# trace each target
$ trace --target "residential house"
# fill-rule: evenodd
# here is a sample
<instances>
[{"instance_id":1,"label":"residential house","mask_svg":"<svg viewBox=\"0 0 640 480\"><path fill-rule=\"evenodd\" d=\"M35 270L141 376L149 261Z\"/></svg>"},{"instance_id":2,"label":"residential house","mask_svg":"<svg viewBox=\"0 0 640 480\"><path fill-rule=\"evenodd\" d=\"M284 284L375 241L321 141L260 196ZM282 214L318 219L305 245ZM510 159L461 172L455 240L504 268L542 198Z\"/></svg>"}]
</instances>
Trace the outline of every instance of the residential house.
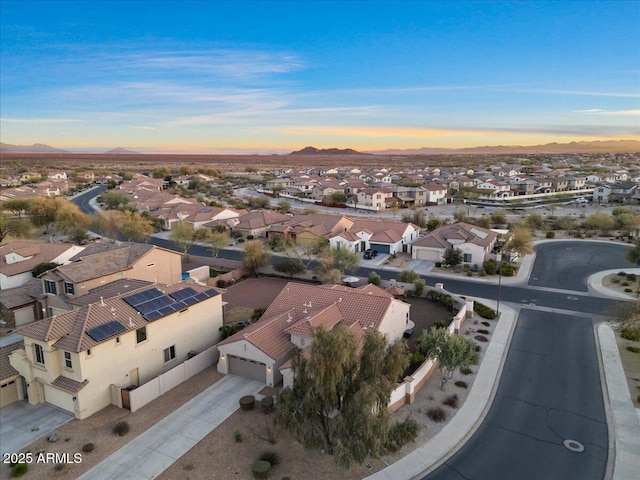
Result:
<instances>
[{"instance_id":1,"label":"residential house","mask_svg":"<svg viewBox=\"0 0 640 480\"><path fill-rule=\"evenodd\" d=\"M0 246L0 289L6 289L21 286L33 278L31 273L36 266L42 263L53 263L64 264L69 263L71 258L85 249L85 247L71 244L22 241L12 241Z\"/></svg>"},{"instance_id":2,"label":"residential house","mask_svg":"<svg viewBox=\"0 0 640 480\"><path fill-rule=\"evenodd\" d=\"M256 238L261 237L266 237L268 230L276 225L283 224L291 219L291 215L278 213L270 211L254 211L238 217L229 219L228 223L233 231L246 237L252 236Z\"/></svg>"},{"instance_id":3,"label":"residential house","mask_svg":"<svg viewBox=\"0 0 640 480\"><path fill-rule=\"evenodd\" d=\"M68 180L67 173L63 171L58 171L56 172L49 172L47 176L49 179L54 180Z\"/></svg>"},{"instance_id":4,"label":"residential house","mask_svg":"<svg viewBox=\"0 0 640 480\"><path fill-rule=\"evenodd\" d=\"M430 260L442 263L446 249L452 247L459 249L463 255L463 262L481 267L488 255L492 250L499 235L494 231L462 222L444 226L434 230L412 244L412 259Z\"/></svg>"},{"instance_id":5,"label":"residential house","mask_svg":"<svg viewBox=\"0 0 640 480\"><path fill-rule=\"evenodd\" d=\"M8 358L15 350L24 349L24 341L21 339L14 342L0 346L0 408L4 407L15 402L19 399L24 397L23 392L27 389L21 380L18 371L12 367Z\"/></svg>"},{"instance_id":6,"label":"residential house","mask_svg":"<svg viewBox=\"0 0 640 480\"><path fill-rule=\"evenodd\" d=\"M381 253L394 254L402 252L410 252L412 242L418 238L420 229L419 227L411 223L388 221L366 220L356 219L348 229L340 232L330 238L329 242L332 248L346 248L355 252L360 252L369 249L374 249Z\"/></svg>"},{"instance_id":7,"label":"residential house","mask_svg":"<svg viewBox=\"0 0 640 480\"><path fill-rule=\"evenodd\" d=\"M389 342L401 338L410 321L410 304L396 299L391 294L371 284L357 288L352 288L333 285L313 285L290 282L273 301L259 321L217 344L220 356L217 368L220 373L240 375L261 381L270 386L291 386L293 378L289 362L294 347L302 349L308 348L312 342L313 329L321 326L330 329L337 325L345 325L361 337L368 331L379 331L384 334Z\"/></svg>"},{"instance_id":8,"label":"residential house","mask_svg":"<svg viewBox=\"0 0 640 480\"><path fill-rule=\"evenodd\" d=\"M182 274L181 253L148 244L127 243L119 246L110 244L91 244L80 254L70 259L71 263L47 271L40 275L44 296L42 303L47 315L59 314L71 308L70 299L80 296L94 288L123 278L127 278L171 284L180 282Z\"/></svg>"},{"instance_id":9,"label":"residential house","mask_svg":"<svg viewBox=\"0 0 640 480\"><path fill-rule=\"evenodd\" d=\"M393 192L388 187L371 187L358 191L356 199L357 201L357 206L373 207L374 210L379 211L384 210L387 204L385 199L393 197Z\"/></svg>"},{"instance_id":10,"label":"residential house","mask_svg":"<svg viewBox=\"0 0 640 480\"><path fill-rule=\"evenodd\" d=\"M24 336L24 347L14 350L9 357L10 365L20 374L30 404L48 403L74 414L77 419L85 419L112 403L113 386L120 387L138 386L175 367L193 355L215 344L219 339L219 329L223 324L221 296L218 291L205 286L180 284L170 285L156 284L127 295L105 298L95 303L38 321L21 328L18 332Z\"/></svg>"},{"instance_id":11,"label":"residential house","mask_svg":"<svg viewBox=\"0 0 640 480\"><path fill-rule=\"evenodd\" d=\"M433 205L439 205L445 203L445 199L447 192L447 187L441 184L433 182L429 182L424 185L423 186L427 193L426 203Z\"/></svg>"},{"instance_id":12,"label":"residential house","mask_svg":"<svg viewBox=\"0 0 640 480\"><path fill-rule=\"evenodd\" d=\"M39 300L42 296L42 285L40 280L32 277L30 281L18 287L0 290L0 309L2 325L11 328L16 328L38 319L42 319L42 307Z\"/></svg>"},{"instance_id":13,"label":"residential house","mask_svg":"<svg viewBox=\"0 0 640 480\"><path fill-rule=\"evenodd\" d=\"M287 221L278 225L272 226L267 233L267 238L271 239L275 238L279 238L285 243L293 243L297 245L312 247L327 241L334 236L351 228L354 223L354 221L345 216L337 215L315 214L301 215L289 216Z\"/></svg>"}]
</instances>

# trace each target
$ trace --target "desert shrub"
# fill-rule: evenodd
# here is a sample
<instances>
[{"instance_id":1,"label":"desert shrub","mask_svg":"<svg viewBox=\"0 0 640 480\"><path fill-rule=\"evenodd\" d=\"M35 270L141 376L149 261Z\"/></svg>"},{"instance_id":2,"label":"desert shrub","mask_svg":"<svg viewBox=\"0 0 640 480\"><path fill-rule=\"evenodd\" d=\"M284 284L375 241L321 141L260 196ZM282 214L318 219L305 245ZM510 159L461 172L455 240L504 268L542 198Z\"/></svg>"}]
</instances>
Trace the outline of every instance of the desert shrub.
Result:
<instances>
[{"instance_id":1,"label":"desert shrub","mask_svg":"<svg viewBox=\"0 0 640 480\"><path fill-rule=\"evenodd\" d=\"M270 451L265 451L259 456L258 460L268 461L271 466L276 466L279 462L279 458L276 452Z\"/></svg>"},{"instance_id":2,"label":"desert shrub","mask_svg":"<svg viewBox=\"0 0 640 480\"><path fill-rule=\"evenodd\" d=\"M629 293L633 292L633 289L631 288L625 288L624 291L625 293Z\"/></svg>"},{"instance_id":3,"label":"desert shrub","mask_svg":"<svg viewBox=\"0 0 640 480\"><path fill-rule=\"evenodd\" d=\"M237 443L241 443L243 439L243 435L241 431L237 429L235 429L233 435L234 441Z\"/></svg>"},{"instance_id":4,"label":"desert shrub","mask_svg":"<svg viewBox=\"0 0 640 480\"><path fill-rule=\"evenodd\" d=\"M54 471L59 472L60 472L65 469L65 464L63 463L56 463L54 466Z\"/></svg>"},{"instance_id":5,"label":"desert shrub","mask_svg":"<svg viewBox=\"0 0 640 480\"><path fill-rule=\"evenodd\" d=\"M480 342L487 342L488 340L488 338L482 335L477 335L473 338Z\"/></svg>"},{"instance_id":6,"label":"desert shrub","mask_svg":"<svg viewBox=\"0 0 640 480\"><path fill-rule=\"evenodd\" d=\"M632 273L630 273L626 275L627 280L632 281L632 282L636 280L636 275Z\"/></svg>"},{"instance_id":7,"label":"desert shrub","mask_svg":"<svg viewBox=\"0 0 640 480\"><path fill-rule=\"evenodd\" d=\"M244 328L244 325L235 324L232 324L228 325L224 325L218 329L221 333L221 338L219 339L223 340L231 336Z\"/></svg>"},{"instance_id":8,"label":"desert shrub","mask_svg":"<svg viewBox=\"0 0 640 480\"><path fill-rule=\"evenodd\" d=\"M497 271L498 266L497 263L494 259L486 260L483 264L483 269L486 273L490 275L494 275Z\"/></svg>"},{"instance_id":9,"label":"desert shrub","mask_svg":"<svg viewBox=\"0 0 640 480\"><path fill-rule=\"evenodd\" d=\"M487 272L483 269L479 271L478 274L481 277L483 277L487 275Z\"/></svg>"},{"instance_id":10,"label":"desert shrub","mask_svg":"<svg viewBox=\"0 0 640 480\"><path fill-rule=\"evenodd\" d=\"M456 380L455 385L461 388L467 389L468 388L468 384L466 382L462 381L457 381Z\"/></svg>"},{"instance_id":11,"label":"desert shrub","mask_svg":"<svg viewBox=\"0 0 640 480\"><path fill-rule=\"evenodd\" d=\"M495 319L496 317L496 313L494 310L487 306L481 303L476 301L475 303L474 301L474 311L483 318L488 319Z\"/></svg>"},{"instance_id":12,"label":"desert shrub","mask_svg":"<svg viewBox=\"0 0 640 480\"><path fill-rule=\"evenodd\" d=\"M629 326L622 328L620 334L622 338L633 341L640 341L640 327L632 326Z\"/></svg>"},{"instance_id":13,"label":"desert shrub","mask_svg":"<svg viewBox=\"0 0 640 480\"><path fill-rule=\"evenodd\" d=\"M256 460L252 466L252 470L254 478L263 479L268 477L268 473L271 468L271 464L267 461L263 460Z\"/></svg>"},{"instance_id":14,"label":"desert shrub","mask_svg":"<svg viewBox=\"0 0 640 480\"><path fill-rule=\"evenodd\" d=\"M466 275L469 277L473 276L473 272L469 271L467 271Z\"/></svg>"},{"instance_id":15,"label":"desert shrub","mask_svg":"<svg viewBox=\"0 0 640 480\"><path fill-rule=\"evenodd\" d=\"M640 347L631 346L627 346L626 349L631 352L634 353L640 353Z\"/></svg>"},{"instance_id":16,"label":"desert shrub","mask_svg":"<svg viewBox=\"0 0 640 480\"><path fill-rule=\"evenodd\" d=\"M248 235L246 238L246 240L253 240L255 237L252 235Z\"/></svg>"},{"instance_id":17,"label":"desert shrub","mask_svg":"<svg viewBox=\"0 0 640 480\"><path fill-rule=\"evenodd\" d=\"M421 366L425 359L424 355L418 352L413 352L409 357L409 365L405 371L404 376L410 375L414 372Z\"/></svg>"},{"instance_id":18,"label":"desert shrub","mask_svg":"<svg viewBox=\"0 0 640 480\"><path fill-rule=\"evenodd\" d=\"M442 320L438 320L433 323L432 327L439 328L447 328L447 326L448 326L446 322Z\"/></svg>"},{"instance_id":19,"label":"desert shrub","mask_svg":"<svg viewBox=\"0 0 640 480\"><path fill-rule=\"evenodd\" d=\"M421 296L424 290L425 285L425 281L422 279L417 279L413 282L414 286L414 292L416 296Z\"/></svg>"},{"instance_id":20,"label":"desert shrub","mask_svg":"<svg viewBox=\"0 0 640 480\"><path fill-rule=\"evenodd\" d=\"M400 272L399 277L399 281L406 283L412 283L419 279L420 278L417 272L416 272L412 270L404 270Z\"/></svg>"},{"instance_id":21,"label":"desert shrub","mask_svg":"<svg viewBox=\"0 0 640 480\"><path fill-rule=\"evenodd\" d=\"M219 279L216 283L217 287L224 288L226 287L227 283L224 279Z\"/></svg>"},{"instance_id":22,"label":"desert shrub","mask_svg":"<svg viewBox=\"0 0 640 480\"><path fill-rule=\"evenodd\" d=\"M412 418L410 417L402 422L397 422L391 426L388 436L388 441L386 446L389 451L394 452L398 450L407 443L415 441L418 435L421 426Z\"/></svg>"},{"instance_id":23,"label":"desert shrub","mask_svg":"<svg viewBox=\"0 0 640 480\"><path fill-rule=\"evenodd\" d=\"M125 421L120 421L114 426L113 431L113 432L119 436L123 436L129 432L130 428L129 424Z\"/></svg>"},{"instance_id":24,"label":"desert shrub","mask_svg":"<svg viewBox=\"0 0 640 480\"><path fill-rule=\"evenodd\" d=\"M243 238L238 238L237 242L240 243L244 243L245 241L245 239Z\"/></svg>"},{"instance_id":25,"label":"desert shrub","mask_svg":"<svg viewBox=\"0 0 640 480\"><path fill-rule=\"evenodd\" d=\"M11 476L15 478L20 477L21 477L27 473L28 469L28 465L25 463L18 463L11 468Z\"/></svg>"},{"instance_id":26,"label":"desert shrub","mask_svg":"<svg viewBox=\"0 0 640 480\"><path fill-rule=\"evenodd\" d=\"M82 451L86 453L88 453L94 450L94 444L92 443L87 443L82 446Z\"/></svg>"},{"instance_id":27,"label":"desert shrub","mask_svg":"<svg viewBox=\"0 0 640 480\"><path fill-rule=\"evenodd\" d=\"M446 412L441 408L439 407L435 407L427 411L427 416L432 420L436 422L441 422L445 420L447 416Z\"/></svg>"},{"instance_id":28,"label":"desert shrub","mask_svg":"<svg viewBox=\"0 0 640 480\"><path fill-rule=\"evenodd\" d=\"M452 408L458 408L459 403L459 399L457 395L458 394L454 394L449 396L443 401L443 404Z\"/></svg>"},{"instance_id":29,"label":"desert shrub","mask_svg":"<svg viewBox=\"0 0 640 480\"><path fill-rule=\"evenodd\" d=\"M623 281L621 284L622 286L627 287L631 284L630 283L626 281Z\"/></svg>"},{"instance_id":30,"label":"desert shrub","mask_svg":"<svg viewBox=\"0 0 640 480\"><path fill-rule=\"evenodd\" d=\"M489 331L485 329L478 329L477 331L478 333L486 335L489 334Z\"/></svg>"},{"instance_id":31,"label":"desert shrub","mask_svg":"<svg viewBox=\"0 0 640 480\"><path fill-rule=\"evenodd\" d=\"M443 265L442 264L441 262L435 262L435 267L439 268Z\"/></svg>"},{"instance_id":32,"label":"desert shrub","mask_svg":"<svg viewBox=\"0 0 640 480\"><path fill-rule=\"evenodd\" d=\"M475 352L480 352L481 350L481 346L479 345L475 345L475 349L474 347Z\"/></svg>"},{"instance_id":33,"label":"desert shrub","mask_svg":"<svg viewBox=\"0 0 640 480\"><path fill-rule=\"evenodd\" d=\"M627 273L623 271L619 271L616 275L621 276L626 276L627 274Z\"/></svg>"},{"instance_id":34,"label":"desert shrub","mask_svg":"<svg viewBox=\"0 0 640 480\"><path fill-rule=\"evenodd\" d=\"M274 408L274 398L271 396L264 396L260 401L261 407L264 413L267 414L272 412Z\"/></svg>"},{"instance_id":35,"label":"desert shrub","mask_svg":"<svg viewBox=\"0 0 640 480\"><path fill-rule=\"evenodd\" d=\"M482 321L481 324L487 327L489 327L491 324L490 323L486 321Z\"/></svg>"},{"instance_id":36,"label":"desert shrub","mask_svg":"<svg viewBox=\"0 0 640 480\"><path fill-rule=\"evenodd\" d=\"M508 276L506 277L514 276L517 271L517 267L514 265L506 263L503 263L501 269L500 269L502 276Z\"/></svg>"},{"instance_id":37,"label":"desert shrub","mask_svg":"<svg viewBox=\"0 0 640 480\"><path fill-rule=\"evenodd\" d=\"M464 375L468 375L474 372L473 371L470 367L463 367L459 369L460 373Z\"/></svg>"},{"instance_id":38,"label":"desert shrub","mask_svg":"<svg viewBox=\"0 0 640 480\"><path fill-rule=\"evenodd\" d=\"M375 284L373 285L379 286L381 282L381 278L379 274L373 271L369 273L368 278L368 283Z\"/></svg>"},{"instance_id":39,"label":"desert shrub","mask_svg":"<svg viewBox=\"0 0 640 480\"><path fill-rule=\"evenodd\" d=\"M551 239L555 238L555 231L550 230L548 231L547 231L545 236L546 236L547 239Z\"/></svg>"}]
</instances>

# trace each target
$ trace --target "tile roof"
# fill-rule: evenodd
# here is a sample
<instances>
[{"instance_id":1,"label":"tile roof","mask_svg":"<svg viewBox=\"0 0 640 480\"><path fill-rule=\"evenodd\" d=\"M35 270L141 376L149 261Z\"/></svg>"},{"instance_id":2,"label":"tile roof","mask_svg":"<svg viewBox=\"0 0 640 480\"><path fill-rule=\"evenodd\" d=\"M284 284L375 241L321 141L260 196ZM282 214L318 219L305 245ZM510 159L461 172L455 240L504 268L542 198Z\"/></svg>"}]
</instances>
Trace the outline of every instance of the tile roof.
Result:
<instances>
[{"instance_id":1,"label":"tile roof","mask_svg":"<svg viewBox=\"0 0 640 480\"><path fill-rule=\"evenodd\" d=\"M337 324L343 324L362 333L378 329L393 302L399 302L391 294L373 285L357 288L353 288L336 285L314 285L289 282L266 310L260 320L221 342L217 345L222 346L244 340L250 343L276 361L295 347L290 340L290 334L294 334L311 337L311 329L321 325L330 328Z\"/></svg>"},{"instance_id":2,"label":"tile roof","mask_svg":"<svg viewBox=\"0 0 640 480\"><path fill-rule=\"evenodd\" d=\"M86 379L82 382L78 382L74 380L68 378L61 375L56 378L52 383L52 387L53 386L60 389L70 393L76 393L86 385L90 382Z\"/></svg>"},{"instance_id":3,"label":"tile roof","mask_svg":"<svg viewBox=\"0 0 640 480\"><path fill-rule=\"evenodd\" d=\"M75 246L71 244L18 241L14 241L0 246L0 270L4 276L12 276L32 271L34 267L41 263L51 262L68 250ZM15 253L27 259L13 263L7 263L6 256L12 253Z\"/></svg>"},{"instance_id":4,"label":"tile roof","mask_svg":"<svg viewBox=\"0 0 640 480\"><path fill-rule=\"evenodd\" d=\"M252 230L258 228L264 228L270 225L284 223L291 219L290 215L264 211L256 211L258 212L253 212L237 217L239 221L234 228L239 229Z\"/></svg>"},{"instance_id":5,"label":"tile roof","mask_svg":"<svg viewBox=\"0 0 640 480\"><path fill-rule=\"evenodd\" d=\"M75 283L86 281L129 269L141 258L149 252L157 247L149 244L129 243L121 245L114 249L108 249L102 253L89 254L81 253L80 256L76 255L77 260L66 265L60 266L41 275L42 278L49 278L57 280L63 280Z\"/></svg>"},{"instance_id":6,"label":"tile roof","mask_svg":"<svg viewBox=\"0 0 640 480\"><path fill-rule=\"evenodd\" d=\"M9 359L9 355L15 350L24 348L24 342L21 338L21 340L0 347L0 381L8 378L19 373L18 371L13 368L10 364Z\"/></svg>"},{"instance_id":7,"label":"tile roof","mask_svg":"<svg viewBox=\"0 0 640 480\"><path fill-rule=\"evenodd\" d=\"M6 309L12 309L35 302L35 298L29 294L29 289L23 286L8 289L0 290L0 302ZM33 279L37 285L41 292L41 282L37 279Z\"/></svg>"},{"instance_id":8,"label":"tile roof","mask_svg":"<svg viewBox=\"0 0 640 480\"><path fill-rule=\"evenodd\" d=\"M448 240L452 239L461 240L465 243L470 243L485 248L495 241L498 234L488 229L472 225L465 222L460 222L450 225L446 225L434 230L425 236L419 239L412 244L415 247L447 248L451 245Z\"/></svg>"},{"instance_id":9,"label":"tile roof","mask_svg":"<svg viewBox=\"0 0 640 480\"><path fill-rule=\"evenodd\" d=\"M89 290L86 294L76 297L70 298L68 303L72 305L81 306L87 305L98 302L102 299L106 299L125 294L130 294L137 290L142 289L153 284L153 282L143 280L131 279L119 279Z\"/></svg>"},{"instance_id":10,"label":"tile roof","mask_svg":"<svg viewBox=\"0 0 640 480\"><path fill-rule=\"evenodd\" d=\"M149 324L139 313L119 296L117 296L94 303L51 317L26 325L17 331L24 336L46 342L54 341L54 346L67 351L82 352L113 337L108 337L101 341L94 340L86 333L89 329L100 326L112 321L117 321L124 327L126 332L140 328ZM172 285L156 284L141 288L140 291L155 287L167 294L186 288L186 284L179 283ZM187 285L199 293L211 288L195 284ZM125 296L130 293L125 291Z\"/></svg>"}]
</instances>

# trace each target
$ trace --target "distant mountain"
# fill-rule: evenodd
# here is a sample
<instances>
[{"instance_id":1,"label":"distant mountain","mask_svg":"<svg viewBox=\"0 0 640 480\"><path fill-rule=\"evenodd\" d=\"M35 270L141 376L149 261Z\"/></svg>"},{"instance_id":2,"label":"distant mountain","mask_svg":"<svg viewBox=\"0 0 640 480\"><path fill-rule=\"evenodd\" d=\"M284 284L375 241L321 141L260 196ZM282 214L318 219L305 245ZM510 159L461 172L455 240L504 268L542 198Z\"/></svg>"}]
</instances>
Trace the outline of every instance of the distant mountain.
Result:
<instances>
[{"instance_id":1,"label":"distant mountain","mask_svg":"<svg viewBox=\"0 0 640 480\"><path fill-rule=\"evenodd\" d=\"M37 143L30 146L18 145L13 145L4 143L0 143L0 152L17 153L71 153L67 151L62 149L58 149L47 145Z\"/></svg>"},{"instance_id":2,"label":"distant mountain","mask_svg":"<svg viewBox=\"0 0 640 480\"><path fill-rule=\"evenodd\" d=\"M290 155L369 155L368 153L364 153L351 149L339 149L335 148L323 149L318 149L312 146L308 146L298 151L291 152Z\"/></svg>"},{"instance_id":3,"label":"distant mountain","mask_svg":"<svg viewBox=\"0 0 640 480\"><path fill-rule=\"evenodd\" d=\"M426 147L418 149L388 149L386 150L367 152L380 155L413 155L452 154L561 154L584 153L599 153L640 152L640 141L632 140L618 140L614 141L586 141L566 143L551 143L543 145L527 146L483 146L459 149L449 148L430 148Z\"/></svg>"},{"instance_id":4,"label":"distant mountain","mask_svg":"<svg viewBox=\"0 0 640 480\"><path fill-rule=\"evenodd\" d=\"M135 154L137 155L141 153L136 151L126 149L121 147L117 147L117 148L106 151L105 154L117 154L115 155L122 154Z\"/></svg>"}]
</instances>

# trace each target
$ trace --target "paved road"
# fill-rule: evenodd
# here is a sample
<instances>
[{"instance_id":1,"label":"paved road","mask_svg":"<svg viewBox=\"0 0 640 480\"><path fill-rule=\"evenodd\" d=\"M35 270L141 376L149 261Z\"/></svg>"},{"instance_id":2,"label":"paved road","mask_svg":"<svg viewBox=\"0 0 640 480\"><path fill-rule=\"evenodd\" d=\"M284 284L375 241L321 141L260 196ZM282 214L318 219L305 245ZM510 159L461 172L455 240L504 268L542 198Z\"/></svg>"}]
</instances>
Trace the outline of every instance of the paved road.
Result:
<instances>
[{"instance_id":1,"label":"paved road","mask_svg":"<svg viewBox=\"0 0 640 480\"><path fill-rule=\"evenodd\" d=\"M562 479L603 480L608 456L608 437L592 322L590 318L535 311L523 309L520 313L496 396L490 411L478 430L457 453L425 479L431 480ZM585 446L584 451L578 454L562 445L565 440L575 440Z\"/></svg>"},{"instance_id":2,"label":"paved road","mask_svg":"<svg viewBox=\"0 0 640 480\"><path fill-rule=\"evenodd\" d=\"M96 212L90 204L91 200L99 195L103 192L107 190L108 187L105 185L100 185L73 197L72 200L79 208L82 212L86 214L91 214Z\"/></svg>"}]
</instances>

